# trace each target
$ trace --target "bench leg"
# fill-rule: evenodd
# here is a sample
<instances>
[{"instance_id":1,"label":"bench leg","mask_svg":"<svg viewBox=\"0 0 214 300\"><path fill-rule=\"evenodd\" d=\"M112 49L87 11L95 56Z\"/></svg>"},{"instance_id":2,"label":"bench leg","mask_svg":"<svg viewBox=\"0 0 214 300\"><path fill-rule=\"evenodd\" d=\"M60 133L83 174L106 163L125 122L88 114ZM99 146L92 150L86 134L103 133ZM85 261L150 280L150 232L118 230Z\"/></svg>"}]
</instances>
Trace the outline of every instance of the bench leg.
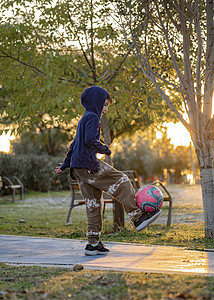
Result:
<instances>
[{"instance_id":1,"label":"bench leg","mask_svg":"<svg viewBox=\"0 0 214 300\"><path fill-rule=\"evenodd\" d=\"M12 202L14 202L15 198L15 188L11 189L13 190L12 197Z\"/></svg>"},{"instance_id":2,"label":"bench leg","mask_svg":"<svg viewBox=\"0 0 214 300\"><path fill-rule=\"evenodd\" d=\"M67 216L66 223L69 223L70 215L73 208L72 204L69 209L68 215Z\"/></svg>"},{"instance_id":3,"label":"bench leg","mask_svg":"<svg viewBox=\"0 0 214 300\"><path fill-rule=\"evenodd\" d=\"M22 186L20 194L20 200L23 200L24 188Z\"/></svg>"},{"instance_id":4,"label":"bench leg","mask_svg":"<svg viewBox=\"0 0 214 300\"><path fill-rule=\"evenodd\" d=\"M104 220L105 210L105 205L106 205L104 201L103 203L103 207L102 214Z\"/></svg>"},{"instance_id":5,"label":"bench leg","mask_svg":"<svg viewBox=\"0 0 214 300\"><path fill-rule=\"evenodd\" d=\"M172 210L172 201L169 201L168 215L167 222L167 227L170 227L171 226L171 222Z\"/></svg>"},{"instance_id":6,"label":"bench leg","mask_svg":"<svg viewBox=\"0 0 214 300\"><path fill-rule=\"evenodd\" d=\"M73 188L71 185L71 201L69 210L66 221L66 224L70 223L69 222L71 212L74 206L74 197L75 197Z\"/></svg>"}]
</instances>

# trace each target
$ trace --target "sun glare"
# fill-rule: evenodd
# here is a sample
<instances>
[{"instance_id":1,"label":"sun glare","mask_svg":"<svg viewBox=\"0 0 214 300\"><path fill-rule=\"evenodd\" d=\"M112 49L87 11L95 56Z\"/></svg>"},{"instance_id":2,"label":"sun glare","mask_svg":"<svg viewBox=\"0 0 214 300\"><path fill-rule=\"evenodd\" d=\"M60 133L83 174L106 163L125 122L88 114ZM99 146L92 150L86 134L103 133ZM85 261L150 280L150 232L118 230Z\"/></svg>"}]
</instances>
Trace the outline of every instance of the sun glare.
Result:
<instances>
[{"instance_id":1,"label":"sun glare","mask_svg":"<svg viewBox=\"0 0 214 300\"><path fill-rule=\"evenodd\" d=\"M181 145L184 146L189 146L191 141L191 138L189 133L182 123L180 122L175 124L172 122L168 123L164 123L164 127L165 125L167 128L167 135L171 140L171 144L172 144L176 147ZM162 136L161 132L159 130L156 134L157 139L160 139Z\"/></svg>"},{"instance_id":2,"label":"sun glare","mask_svg":"<svg viewBox=\"0 0 214 300\"><path fill-rule=\"evenodd\" d=\"M11 137L11 131L8 131L7 135L6 133L3 133L0 137L0 152L2 152L9 153L10 151L10 141L15 139L15 137L13 134Z\"/></svg>"},{"instance_id":3,"label":"sun glare","mask_svg":"<svg viewBox=\"0 0 214 300\"><path fill-rule=\"evenodd\" d=\"M163 125L167 127L167 137L171 139L171 143L176 147L181 145L185 146L189 146L191 140L190 135L186 128L185 128L181 122L175 124L171 122L170 123L166 123ZM10 130L7 134L3 133L0 137L0 152L10 153L10 141L14 140L16 136L12 135L11 137L11 132ZM162 134L159 130L156 134L156 138L159 139L162 137Z\"/></svg>"}]
</instances>

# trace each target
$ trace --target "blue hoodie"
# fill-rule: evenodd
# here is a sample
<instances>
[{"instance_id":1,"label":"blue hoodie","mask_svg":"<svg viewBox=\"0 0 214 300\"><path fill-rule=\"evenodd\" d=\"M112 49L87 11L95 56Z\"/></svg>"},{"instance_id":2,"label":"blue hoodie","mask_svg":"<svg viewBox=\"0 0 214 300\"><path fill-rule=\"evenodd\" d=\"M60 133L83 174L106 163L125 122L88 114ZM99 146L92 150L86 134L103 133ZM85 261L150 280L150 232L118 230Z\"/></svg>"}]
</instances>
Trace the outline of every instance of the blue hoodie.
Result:
<instances>
[{"instance_id":1,"label":"blue hoodie","mask_svg":"<svg viewBox=\"0 0 214 300\"><path fill-rule=\"evenodd\" d=\"M81 96L81 102L86 110L79 122L77 128L76 135L73 141L70 146L69 150L65 159L63 163L59 169L64 170L70 166L70 173L72 178L72 168L86 168L91 172L95 172L99 170L98 166L98 162L96 157L96 153L110 155L111 153L110 149L99 141L100 137L100 126L101 128L100 119L102 110L106 99L109 93L104 89L100 87L96 86L91 87L86 89Z\"/></svg>"}]
</instances>

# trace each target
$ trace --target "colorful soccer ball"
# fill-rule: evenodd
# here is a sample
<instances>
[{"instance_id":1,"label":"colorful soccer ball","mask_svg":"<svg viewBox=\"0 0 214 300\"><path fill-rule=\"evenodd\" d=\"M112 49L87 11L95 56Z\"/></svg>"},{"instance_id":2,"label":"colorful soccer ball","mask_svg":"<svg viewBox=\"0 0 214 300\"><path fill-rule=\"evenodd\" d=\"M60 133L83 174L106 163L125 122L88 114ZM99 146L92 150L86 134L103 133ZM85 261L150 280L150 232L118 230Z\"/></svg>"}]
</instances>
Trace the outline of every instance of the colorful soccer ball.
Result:
<instances>
[{"instance_id":1,"label":"colorful soccer ball","mask_svg":"<svg viewBox=\"0 0 214 300\"><path fill-rule=\"evenodd\" d=\"M136 199L138 207L141 208L142 211L147 212L152 212L157 210L160 209L163 203L163 196L161 191L156 186L150 185L146 185L139 190L136 195Z\"/></svg>"}]
</instances>

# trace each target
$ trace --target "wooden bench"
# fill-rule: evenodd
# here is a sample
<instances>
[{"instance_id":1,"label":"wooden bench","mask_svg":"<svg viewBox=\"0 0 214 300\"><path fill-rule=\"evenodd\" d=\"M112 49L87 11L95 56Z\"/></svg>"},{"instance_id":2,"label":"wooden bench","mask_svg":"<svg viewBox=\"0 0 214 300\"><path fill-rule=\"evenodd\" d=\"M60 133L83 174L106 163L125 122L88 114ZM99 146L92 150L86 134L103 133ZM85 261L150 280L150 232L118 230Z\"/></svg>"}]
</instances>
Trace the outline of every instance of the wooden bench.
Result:
<instances>
[{"instance_id":1,"label":"wooden bench","mask_svg":"<svg viewBox=\"0 0 214 300\"><path fill-rule=\"evenodd\" d=\"M77 181L71 179L69 175L68 174L68 179L71 192L71 200L66 222L68 225L69 221L71 212L74 207L82 205L85 205L85 201L82 197L82 195L80 191L79 185ZM167 224L168 228L171 224L172 208L172 198L170 194L164 185L160 182L155 182L150 184L158 187L162 191L164 198L164 202L168 202L168 211ZM129 170L125 171L121 171L128 176L134 188L135 192L136 193L140 187L138 176L137 172L134 170ZM113 203L112 196L104 192L103 191L103 196L104 208L103 212L105 212L105 204L109 203Z\"/></svg>"},{"instance_id":2,"label":"wooden bench","mask_svg":"<svg viewBox=\"0 0 214 300\"><path fill-rule=\"evenodd\" d=\"M11 189L12 191L12 202L14 202L15 198L15 196L16 190L20 190L20 200L24 199L23 198L24 190L24 186L20 180L15 176L13 176L9 178L5 176L1 176L3 177L0 177L0 186L6 189Z\"/></svg>"}]
</instances>

